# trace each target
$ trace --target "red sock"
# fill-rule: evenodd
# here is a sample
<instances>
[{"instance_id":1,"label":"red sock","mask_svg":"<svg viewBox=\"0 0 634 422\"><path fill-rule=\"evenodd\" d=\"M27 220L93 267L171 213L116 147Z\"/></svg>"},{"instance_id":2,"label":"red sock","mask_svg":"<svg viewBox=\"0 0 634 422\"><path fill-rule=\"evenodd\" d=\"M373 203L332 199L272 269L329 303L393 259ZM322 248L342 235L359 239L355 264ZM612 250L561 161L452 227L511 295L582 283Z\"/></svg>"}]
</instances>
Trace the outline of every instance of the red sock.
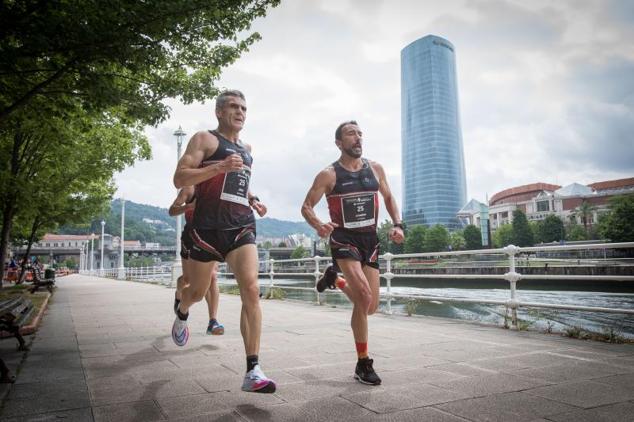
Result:
<instances>
[{"instance_id":1,"label":"red sock","mask_svg":"<svg viewBox=\"0 0 634 422\"><path fill-rule=\"evenodd\" d=\"M344 278L340 277L338 277L335 283L335 284L339 289L343 289L346 285L346 281Z\"/></svg>"},{"instance_id":2,"label":"red sock","mask_svg":"<svg viewBox=\"0 0 634 422\"><path fill-rule=\"evenodd\" d=\"M359 359L367 358L368 356L368 348L367 343L361 343L355 342L356 349L357 353Z\"/></svg>"}]
</instances>

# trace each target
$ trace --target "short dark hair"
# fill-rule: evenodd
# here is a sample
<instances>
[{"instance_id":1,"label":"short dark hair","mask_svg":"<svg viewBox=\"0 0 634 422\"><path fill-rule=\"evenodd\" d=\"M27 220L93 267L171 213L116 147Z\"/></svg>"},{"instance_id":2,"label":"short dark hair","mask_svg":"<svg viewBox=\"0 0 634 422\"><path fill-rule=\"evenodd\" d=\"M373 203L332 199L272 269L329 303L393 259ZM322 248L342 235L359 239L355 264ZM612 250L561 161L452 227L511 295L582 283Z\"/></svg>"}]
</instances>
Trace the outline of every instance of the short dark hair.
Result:
<instances>
[{"instance_id":1,"label":"short dark hair","mask_svg":"<svg viewBox=\"0 0 634 422\"><path fill-rule=\"evenodd\" d=\"M335 132L335 139L337 140L341 140L341 134L343 127L350 124L357 125L359 124L354 120L350 120L342 123L338 126Z\"/></svg>"},{"instance_id":2,"label":"short dark hair","mask_svg":"<svg viewBox=\"0 0 634 422\"><path fill-rule=\"evenodd\" d=\"M233 89L229 90L224 90L220 93L216 99L216 109L220 109L224 106L227 101L229 97L236 97L240 98L245 101L246 101L246 99L244 95L241 91Z\"/></svg>"}]
</instances>

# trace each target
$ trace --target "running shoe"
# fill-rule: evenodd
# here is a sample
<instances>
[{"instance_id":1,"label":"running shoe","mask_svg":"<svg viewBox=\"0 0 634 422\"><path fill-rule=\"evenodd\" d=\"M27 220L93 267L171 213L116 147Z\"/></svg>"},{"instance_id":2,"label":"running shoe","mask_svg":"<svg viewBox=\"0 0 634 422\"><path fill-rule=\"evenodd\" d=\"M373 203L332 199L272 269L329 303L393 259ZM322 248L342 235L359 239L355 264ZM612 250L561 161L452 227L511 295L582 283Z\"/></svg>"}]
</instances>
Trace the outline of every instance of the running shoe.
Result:
<instances>
[{"instance_id":1,"label":"running shoe","mask_svg":"<svg viewBox=\"0 0 634 422\"><path fill-rule=\"evenodd\" d=\"M186 345L188 341L189 337L189 329L187 325L187 321L182 320L177 316L173 324L172 331L172 338L175 344L182 347Z\"/></svg>"},{"instance_id":2,"label":"running shoe","mask_svg":"<svg viewBox=\"0 0 634 422\"><path fill-rule=\"evenodd\" d=\"M381 385L381 380L374 370L373 367L373 360L368 358L362 358L364 359L359 359L355 369L355 373L354 378L361 383L371 385Z\"/></svg>"},{"instance_id":3,"label":"running shoe","mask_svg":"<svg viewBox=\"0 0 634 422\"><path fill-rule=\"evenodd\" d=\"M321 293L327 288L334 290L336 287L335 283L338 277L337 271L333 269L335 268L331 265L326 268L322 277L317 281L316 288L317 292Z\"/></svg>"},{"instance_id":4,"label":"running shoe","mask_svg":"<svg viewBox=\"0 0 634 422\"><path fill-rule=\"evenodd\" d=\"M224 333L224 326L216 321L215 320L212 322L210 321L207 328L206 334L211 335L223 335Z\"/></svg>"},{"instance_id":5,"label":"running shoe","mask_svg":"<svg viewBox=\"0 0 634 422\"><path fill-rule=\"evenodd\" d=\"M243 381L242 390L247 392L268 393L274 393L276 390L276 386L274 381L266 377L266 375L261 371L260 365L256 365L251 371L247 372L245 376Z\"/></svg>"}]
</instances>

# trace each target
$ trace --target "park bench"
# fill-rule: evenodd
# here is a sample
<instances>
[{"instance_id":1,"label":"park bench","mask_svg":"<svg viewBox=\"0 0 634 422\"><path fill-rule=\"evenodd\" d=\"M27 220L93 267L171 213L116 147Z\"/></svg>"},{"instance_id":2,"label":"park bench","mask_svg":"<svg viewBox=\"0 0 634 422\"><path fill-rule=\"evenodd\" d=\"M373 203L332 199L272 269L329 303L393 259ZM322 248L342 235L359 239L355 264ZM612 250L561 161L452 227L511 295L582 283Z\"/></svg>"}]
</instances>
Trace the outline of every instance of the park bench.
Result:
<instances>
[{"instance_id":1,"label":"park bench","mask_svg":"<svg viewBox=\"0 0 634 422\"><path fill-rule=\"evenodd\" d=\"M39 267L34 266L30 269L33 275L32 286L29 292L34 293L40 289L38 288L46 288L51 294L55 285L55 275L54 271L50 271L50 275L48 274L43 277L42 273ZM47 273L49 272L47 269Z\"/></svg>"},{"instance_id":2,"label":"park bench","mask_svg":"<svg viewBox=\"0 0 634 422\"><path fill-rule=\"evenodd\" d=\"M0 329L11 333L18 340L19 344L18 350L29 350L23 338L20 333L20 329L29 319L35 309L31 301L22 297L16 297L16 298L0 301Z\"/></svg>"}]
</instances>

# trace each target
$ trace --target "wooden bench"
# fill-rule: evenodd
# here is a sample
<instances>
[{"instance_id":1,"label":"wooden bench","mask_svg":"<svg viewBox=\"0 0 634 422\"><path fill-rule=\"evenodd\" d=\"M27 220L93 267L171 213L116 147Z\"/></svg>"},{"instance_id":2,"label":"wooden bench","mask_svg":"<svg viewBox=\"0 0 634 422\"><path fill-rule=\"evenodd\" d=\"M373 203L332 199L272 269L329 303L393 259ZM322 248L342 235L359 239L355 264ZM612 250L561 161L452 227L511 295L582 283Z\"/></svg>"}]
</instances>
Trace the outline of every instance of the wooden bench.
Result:
<instances>
[{"instance_id":1,"label":"wooden bench","mask_svg":"<svg viewBox=\"0 0 634 422\"><path fill-rule=\"evenodd\" d=\"M29 350L23 338L20 333L20 328L27 323L35 309L31 301L22 297L16 297L16 298L0 301L0 330L3 330L13 334L19 343L18 350Z\"/></svg>"},{"instance_id":2,"label":"wooden bench","mask_svg":"<svg viewBox=\"0 0 634 422\"><path fill-rule=\"evenodd\" d=\"M39 267L33 266L31 270L33 277L32 283L32 287L30 288L30 292L34 293L40 289L38 288L46 288L51 294L55 285L55 281L54 272L52 278L44 278L41 271Z\"/></svg>"}]
</instances>

